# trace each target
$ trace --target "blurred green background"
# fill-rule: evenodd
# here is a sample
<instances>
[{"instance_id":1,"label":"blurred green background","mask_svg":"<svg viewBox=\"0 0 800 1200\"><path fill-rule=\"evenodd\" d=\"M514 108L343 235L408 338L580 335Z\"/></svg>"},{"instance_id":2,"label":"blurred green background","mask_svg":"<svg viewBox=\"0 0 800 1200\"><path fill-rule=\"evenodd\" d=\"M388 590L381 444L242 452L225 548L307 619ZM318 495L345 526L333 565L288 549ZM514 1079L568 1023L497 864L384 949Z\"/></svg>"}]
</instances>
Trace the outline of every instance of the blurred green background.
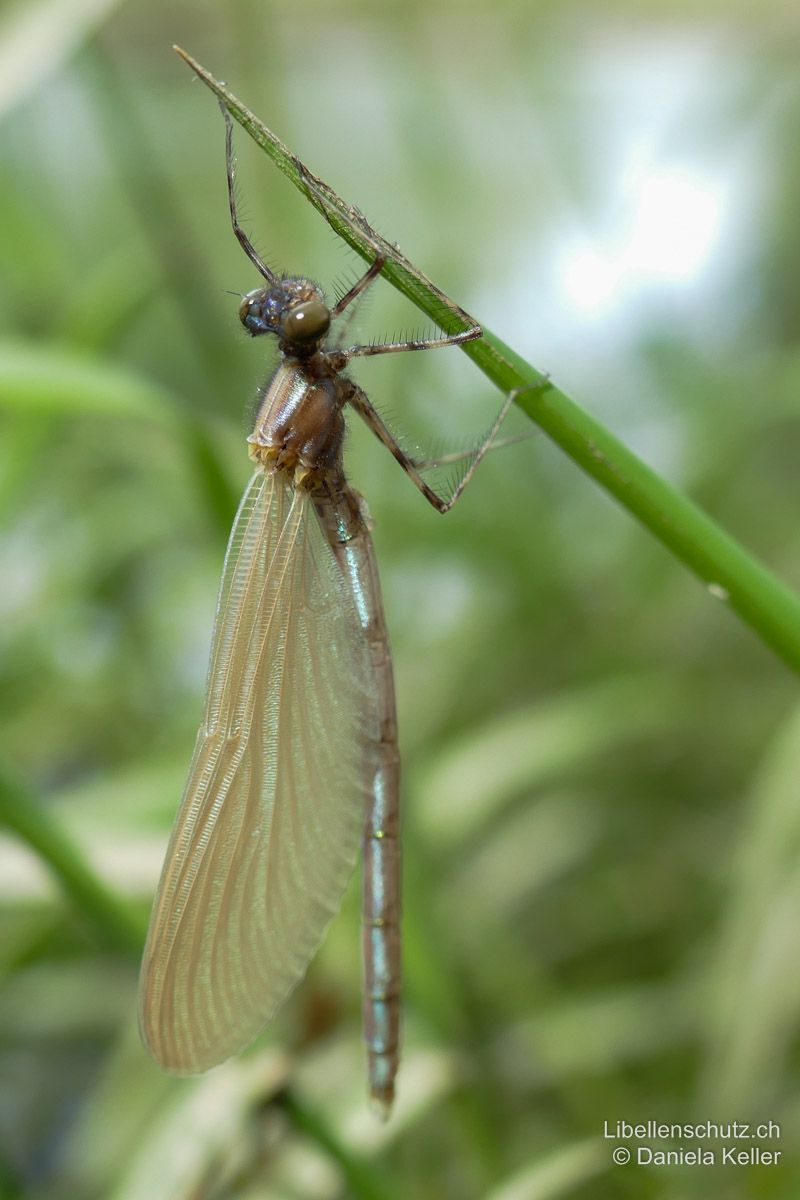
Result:
<instances>
[{"instance_id":1,"label":"blurred green background","mask_svg":"<svg viewBox=\"0 0 800 1200\"><path fill-rule=\"evenodd\" d=\"M139 944L199 718L215 595L227 530L247 474L246 413L272 359L239 328L236 296L259 283L228 228L221 115L169 46L180 41L436 282L693 497L791 585L798 587L800 328L800 27L789 4L318 3L23 0L0 15L0 707L0 812L10 831L0 839L0 1196L48 1199L405 1197L507 1200L794 1197L800 1194L800 788L798 680L655 542L541 437L489 455L457 509L439 518L364 430L352 428L349 470L371 508L396 662L404 772L406 1034L396 1114L384 1129L366 1113L360 1034L358 896L354 885L307 980L252 1053L194 1081L162 1076L140 1049L133 1016ZM435 449L461 449L489 424L501 399L458 351L367 362L358 376L382 411ZM254 240L276 266L332 281L356 276L359 263L239 130L241 208ZM778 1121L777 1166L613 1166L603 1122ZM361 318L367 336L425 324L386 285ZM45 862L55 856L73 881L69 898Z\"/></svg>"}]
</instances>

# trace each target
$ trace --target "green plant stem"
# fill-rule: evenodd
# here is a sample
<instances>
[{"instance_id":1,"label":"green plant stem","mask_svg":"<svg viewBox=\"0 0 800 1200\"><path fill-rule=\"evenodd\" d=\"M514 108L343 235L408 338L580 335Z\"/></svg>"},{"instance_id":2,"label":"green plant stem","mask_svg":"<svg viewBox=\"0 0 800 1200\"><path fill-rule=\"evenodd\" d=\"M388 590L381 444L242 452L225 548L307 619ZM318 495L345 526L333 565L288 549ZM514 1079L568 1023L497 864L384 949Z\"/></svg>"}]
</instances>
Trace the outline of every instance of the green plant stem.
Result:
<instances>
[{"instance_id":1,"label":"green plant stem","mask_svg":"<svg viewBox=\"0 0 800 1200\"><path fill-rule=\"evenodd\" d=\"M786 663L800 671L800 599L687 496L658 475L595 419L484 329L483 339L462 347L486 375L506 391L523 388L516 402L587 474L594 478L710 588L712 595L735 611Z\"/></svg>"},{"instance_id":2,"label":"green plant stem","mask_svg":"<svg viewBox=\"0 0 800 1200\"><path fill-rule=\"evenodd\" d=\"M145 930L129 905L102 881L49 811L18 783L3 773L0 777L0 825L20 838L45 862L76 909L90 921L105 942L117 950L138 955L143 945Z\"/></svg>"},{"instance_id":3,"label":"green plant stem","mask_svg":"<svg viewBox=\"0 0 800 1200\"><path fill-rule=\"evenodd\" d=\"M515 402L588 474L599 483L705 583L715 597L728 605L790 666L800 671L800 599L686 496L666 482L548 379L484 328L483 337L461 348L502 392L519 391ZM381 253L387 261L381 275L450 334L468 328L474 321L404 257L398 249L370 227L359 210L346 204L326 183L308 171L298 158L219 81L177 46L176 51L280 169L325 217L334 231L368 262Z\"/></svg>"}]
</instances>

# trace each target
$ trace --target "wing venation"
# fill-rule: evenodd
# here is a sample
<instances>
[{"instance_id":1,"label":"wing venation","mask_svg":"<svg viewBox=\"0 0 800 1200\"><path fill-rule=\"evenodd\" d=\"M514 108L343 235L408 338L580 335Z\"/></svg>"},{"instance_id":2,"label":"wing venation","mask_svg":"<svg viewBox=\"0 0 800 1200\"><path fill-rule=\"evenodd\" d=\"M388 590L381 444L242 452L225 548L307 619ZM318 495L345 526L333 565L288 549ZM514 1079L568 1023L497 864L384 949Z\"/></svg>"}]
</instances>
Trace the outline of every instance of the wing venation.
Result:
<instances>
[{"instance_id":1,"label":"wing venation","mask_svg":"<svg viewBox=\"0 0 800 1200\"><path fill-rule=\"evenodd\" d=\"M322 531L311 499L276 475L258 471L245 493L231 534L219 596L208 675L206 705L183 798L167 854L151 920L140 984L140 1022L145 1043L162 1067L187 1072L204 1070L243 1048L267 1022L301 978L340 900L353 866L374 763L376 687L352 596Z\"/></svg>"}]
</instances>

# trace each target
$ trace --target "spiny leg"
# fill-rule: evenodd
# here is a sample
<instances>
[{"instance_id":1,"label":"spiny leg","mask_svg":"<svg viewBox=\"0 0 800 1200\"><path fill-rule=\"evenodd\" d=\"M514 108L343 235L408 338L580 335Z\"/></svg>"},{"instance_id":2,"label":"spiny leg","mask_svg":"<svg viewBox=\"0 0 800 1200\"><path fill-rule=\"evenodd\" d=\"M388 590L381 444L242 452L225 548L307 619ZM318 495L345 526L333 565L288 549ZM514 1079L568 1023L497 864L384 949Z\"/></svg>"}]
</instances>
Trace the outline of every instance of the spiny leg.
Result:
<instances>
[{"instance_id":1,"label":"spiny leg","mask_svg":"<svg viewBox=\"0 0 800 1200\"><path fill-rule=\"evenodd\" d=\"M377 278L386 262L386 258L377 243L367 236L364 231L365 240L374 248L375 258L365 272L347 292L339 300L331 310L331 317L336 318ZM315 179L301 161L295 157L295 162L304 185L309 193L315 198L326 219L331 224L324 196Z\"/></svg>"},{"instance_id":2,"label":"spiny leg","mask_svg":"<svg viewBox=\"0 0 800 1200\"><path fill-rule=\"evenodd\" d=\"M379 254L367 270L335 305L331 311L331 319L336 318L376 279L385 264L385 257Z\"/></svg>"},{"instance_id":3,"label":"spiny leg","mask_svg":"<svg viewBox=\"0 0 800 1200\"><path fill-rule=\"evenodd\" d=\"M461 462L472 457L475 453L474 447L466 450L456 451L428 459L410 459L418 471L428 470ZM538 431L535 427L515 434L493 440L487 448L486 453L525 441L537 435Z\"/></svg>"},{"instance_id":4,"label":"spiny leg","mask_svg":"<svg viewBox=\"0 0 800 1200\"><path fill-rule=\"evenodd\" d=\"M392 343L355 345L341 352L347 359L389 353L431 349L461 344L482 337L482 327L474 324L455 334L445 334L441 337L404 340ZM332 311L332 317L337 315L379 274L386 262L386 256L379 244L370 234L369 226L362 214L351 210L358 219L359 232L364 241L375 250L375 259L364 275L338 303ZM313 197L318 207L332 228L338 233L329 216L325 194L319 183L300 160L295 158L295 163L309 195Z\"/></svg>"},{"instance_id":5,"label":"spiny leg","mask_svg":"<svg viewBox=\"0 0 800 1200\"><path fill-rule=\"evenodd\" d=\"M266 265L258 254L249 238L239 223L238 219L234 185L235 171L233 151L233 123L227 108L220 101L220 107L225 121L226 131L226 163L229 207L234 234L248 257L268 283L276 283L276 276Z\"/></svg>"},{"instance_id":6,"label":"spiny leg","mask_svg":"<svg viewBox=\"0 0 800 1200\"><path fill-rule=\"evenodd\" d=\"M455 334L445 334L440 337L404 340L396 342L354 345L340 351L346 362L352 358L370 356L381 354L433 349L462 344L480 337L483 329L478 325L474 325ZM379 255L364 274L342 298L331 311L331 316L335 317L369 286L380 273L386 261L384 254Z\"/></svg>"},{"instance_id":7,"label":"spiny leg","mask_svg":"<svg viewBox=\"0 0 800 1200\"><path fill-rule=\"evenodd\" d=\"M477 452L473 447L467 450L457 451L427 459L411 459L413 465L418 471L422 471L457 463L473 457ZM535 427L501 438L491 438L491 431L487 436L488 444L481 450L483 454L528 440L539 433L539 429ZM519 396L546 390L551 385L550 376L546 375L537 383L513 389L507 398L507 409Z\"/></svg>"},{"instance_id":8,"label":"spiny leg","mask_svg":"<svg viewBox=\"0 0 800 1200\"><path fill-rule=\"evenodd\" d=\"M339 199L329 185L314 175L297 156L293 156L293 160L308 195L337 236L341 236L341 232L331 218L329 207L336 207L335 201ZM353 206L349 206L350 219L357 228L362 239L373 251L376 258L387 258L373 229L372 230L363 214Z\"/></svg>"},{"instance_id":9,"label":"spiny leg","mask_svg":"<svg viewBox=\"0 0 800 1200\"><path fill-rule=\"evenodd\" d=\"M403 340L396 342L358 345L352 346L342 351L348 360L357 357L373 356L381 354L434 349L454 345L459 345L476 339L482 336L482 328L477 324L455 334L445 334L439 337Z\"/></svg>"},{"instance_id":10,"label":"spiny leg","mask_svg":"<svg viewBox=\"0 0 800 1200\"><path fill-rule=\"evenodd\" d=\"M497 417L477 448L472 453L472 458L464 475L450 496L441 496L422 478L420 471L426 464L418 462L404 451L373 406L364 392L356 384L351 384L348 400L380 441L390 451L411 480L430 504L440 512L445 513L450 510L460 497L482 459L492 446L512 403L521 393L531 390L530 388L514 389L506 397ZM534 390L551 386L547 380L534 386Z\"/></svg>"},{"instance_id":11,"label":"spiny leg","mask_svg":"<svg viewBox=\"0 0 800 1200\"><path fill-rule=\"evenodd\" d=\"M332 339L331 346L332 350L339 352L346 341L362 307L362 302L366 296L366 292L362 291L355 301L351 303L344 314L338 319L334 328L336 336Z\"/></svg>"}]
</instances>

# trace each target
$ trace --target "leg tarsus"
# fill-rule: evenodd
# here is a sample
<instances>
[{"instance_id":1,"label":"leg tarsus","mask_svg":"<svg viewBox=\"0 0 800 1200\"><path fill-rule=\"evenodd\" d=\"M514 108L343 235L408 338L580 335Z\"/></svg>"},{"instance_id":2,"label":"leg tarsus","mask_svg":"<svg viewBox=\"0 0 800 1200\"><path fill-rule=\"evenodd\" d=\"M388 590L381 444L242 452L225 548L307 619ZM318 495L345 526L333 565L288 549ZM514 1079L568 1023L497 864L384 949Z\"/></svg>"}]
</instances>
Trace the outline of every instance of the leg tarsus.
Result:
<instances>
[{"instance_id":1,"label":"leg tarsus","mask_svg":"<svg viewBox=\"0 0 800 1200\"><path fill-rule=\"evenodd\" d=\"M513 391L506 396L495 420L476 450L463 476L454 491L440 511L446 512L453 507L470 481L481 461L492 447L498 433L515 398L515 392Z\"/></svg>"},{"instance_id":2,"label":"leg tarsus","mask_svg":"<svg viewBox=\"0 0 800 1200\"><path fill-rule=\"evenodd\" d=\"M427 460L410 458L413 465L419 471L432 469L456 463L475 454L475 448L455 452ZM525 441L537 435L539 429L533 428L502 438L491 439L484 453L486 453ZM546 390L551 385L549 376L544 376L540 382L523 387L514 389L507 395L508 407L514 403L519 396L531 392Z\"/></svg>"},{"instance_id":3,"label":"leg tarsus","mask_svg":"<svg viewBox=\"0 0 800 1200\"><path fill-rule=\"evenodd\" d=\"M551 386L548 379L530 387L514 389L508 393L494 421L476 449L469 452L430 462L416 460L405 452L362 390L353 383L349 401L372 431L393 455L410 479L432 506L442 513L449 511L460 497L486 453L499 445L521 440L528 435L514 436L498 444L496 437L512 404L521 393ZM472 456L471 460L462 478L450 496L441 496L422 478L420 472L429 467Z\"/></svg>"}]
</instances>

